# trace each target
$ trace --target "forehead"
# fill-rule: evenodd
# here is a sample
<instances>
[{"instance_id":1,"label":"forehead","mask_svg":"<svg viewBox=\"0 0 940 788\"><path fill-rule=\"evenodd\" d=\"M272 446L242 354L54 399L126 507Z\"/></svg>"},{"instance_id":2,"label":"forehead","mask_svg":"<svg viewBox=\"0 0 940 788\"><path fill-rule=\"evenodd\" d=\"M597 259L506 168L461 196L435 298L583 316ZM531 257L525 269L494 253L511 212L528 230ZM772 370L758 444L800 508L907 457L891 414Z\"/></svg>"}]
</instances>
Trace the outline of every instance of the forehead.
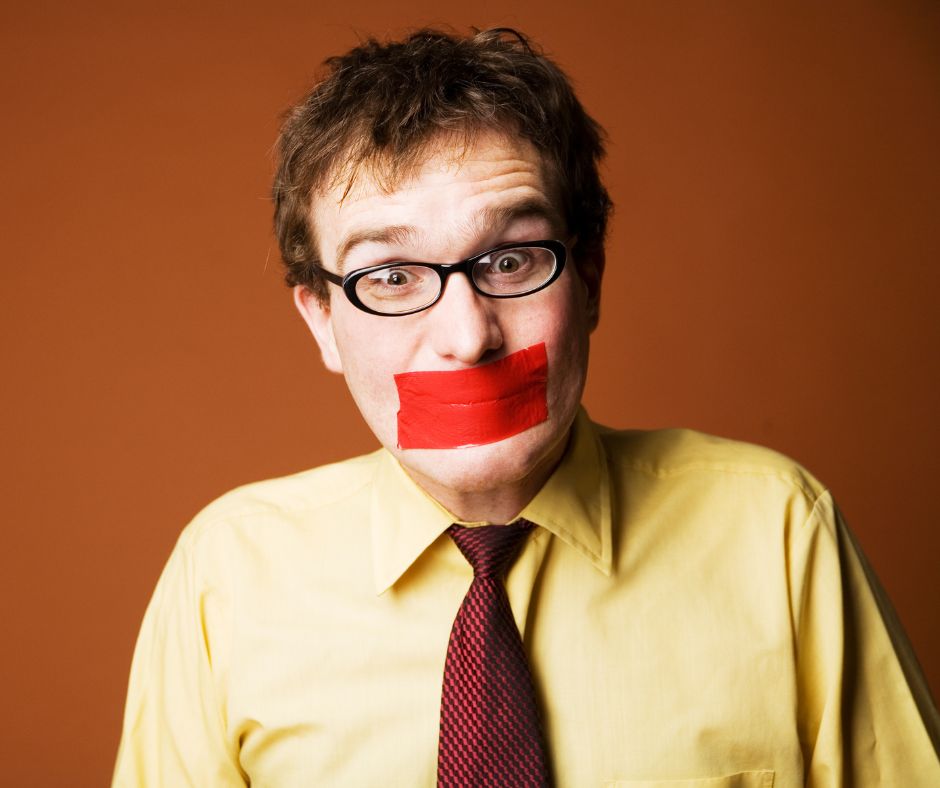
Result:
<instances>
[{"instance_id":1,"label":"forehead","mask_svg":"<svg viewBox=\"0 0 940 788\"><path fill-rule=\"evenodd\" d=\"M545 233L563 230L554 177L542 156L529 141L486 131L470 139L454 136L437 138L408 169L383 169L380 162L361 168L351 178L335 179L331 185L312 194L310 217L323 264L340 272L347 257L368 249L386 248L421 249L451 257L466 250L477 251L476 244L490 242L501 232L515 226L520 233L526 225Z\"/></svg>"}]
</instances>

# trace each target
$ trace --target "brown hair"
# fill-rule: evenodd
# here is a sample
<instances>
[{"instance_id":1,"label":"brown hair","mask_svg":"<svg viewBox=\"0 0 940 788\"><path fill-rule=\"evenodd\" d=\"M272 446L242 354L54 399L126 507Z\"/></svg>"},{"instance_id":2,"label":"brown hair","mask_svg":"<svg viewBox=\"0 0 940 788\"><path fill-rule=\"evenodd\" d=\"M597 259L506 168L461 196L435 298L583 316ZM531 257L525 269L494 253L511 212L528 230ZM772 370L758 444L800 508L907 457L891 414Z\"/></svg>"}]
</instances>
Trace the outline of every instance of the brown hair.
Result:
<instances>
[{"instance_id":1,"label":"brown hair","mask_svg":"<svg viewBox=\"0 0 940 788\"><path fill-rule=\"evenodd\" d=\"M536 146L556 181L569 234L578 238L574 257L593 254L599 259L611 204L597 169L604 152L601 127L584 111L564 73L516 31L504 28L484 31L465 37L425 28L399 42L381 43L372 38L344 55L326 60L327 73L305 98L287 113L276 146L277 166L273 187L275 229L289 285L304 284L322 300L327 300L326 285L316 267L319 256L309 214L312 191L347 177L347 190L362 165L371 166L388 188L420 162L420 157L442 132L468 136L484 128L519 134Z\"/></svg>"}]
</instances>

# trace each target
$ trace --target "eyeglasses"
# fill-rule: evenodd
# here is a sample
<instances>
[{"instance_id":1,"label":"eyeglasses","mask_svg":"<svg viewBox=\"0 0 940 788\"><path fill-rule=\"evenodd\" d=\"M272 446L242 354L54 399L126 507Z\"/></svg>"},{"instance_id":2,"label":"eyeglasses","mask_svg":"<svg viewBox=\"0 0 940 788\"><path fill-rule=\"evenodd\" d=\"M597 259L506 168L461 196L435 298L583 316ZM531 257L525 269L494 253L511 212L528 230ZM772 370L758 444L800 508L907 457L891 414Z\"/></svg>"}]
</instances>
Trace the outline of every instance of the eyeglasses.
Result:
<instances>
[{"instance_id":1,"label":"eyeglasses","mask_svg":"<svg viewBox=\"0 0 940 788\"><path fill-rule=\"evenodd\" d=\"M350 302L367 313L385 316L401 316L415 313L433 306L441 297L448 277L455 273L464 273L475 291L484 296L494 298L515 298L529 295L545 288L558 278L566 263L567 249L563 242L554 239L503 245L458 262L446 264L415 262L389 263L356 270L342 277L321 267L317 267L327 281L342 288Z\"/></svg>"}]
</instances>

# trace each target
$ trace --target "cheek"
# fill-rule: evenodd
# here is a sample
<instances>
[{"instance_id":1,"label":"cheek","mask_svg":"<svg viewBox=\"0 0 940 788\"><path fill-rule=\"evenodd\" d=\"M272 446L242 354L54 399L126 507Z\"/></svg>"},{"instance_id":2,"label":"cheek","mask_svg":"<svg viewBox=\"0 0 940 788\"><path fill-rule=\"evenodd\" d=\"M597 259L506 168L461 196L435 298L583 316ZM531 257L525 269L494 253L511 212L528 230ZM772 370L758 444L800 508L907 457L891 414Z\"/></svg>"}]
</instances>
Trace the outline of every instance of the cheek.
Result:
<instances>
[{"instance_id":1,"label":"cheek","mask_svg":"<svg viewBox=\"0 0 940 788\"><path fill-rule=\"evenodd\" d=\"M551 318L542 320L539 330L550 348L554 347L556 352L556 363L566 367L579 362L584 350L587 334L587 325L583 307L578 298L578 292L568 292L543 313Z\"/></svg>"},{"instance_id":2,"label":"cheek","mask_svg":"<svg viewBox=\"0 0 940 788\"><path fill-rule=\"evenodd\" d=\"M587 368L589 336L585 317L580 304L572 297L564 301L554 313L556 318L542 328L549 351L549 376L550 382L549 399L557 403L567 403L579 401L583 387Z\"/></svg>"},{"instance_id":3,"label":"cheek","mask_svg":"<svg viewBox=\"0 0 940 788\"><path fill-rule=\"evenodd\" d=\"M389 330L387 324L363 326L361 321L346 322L339 320L335 329L338 351L342 361L345 377L354 397L364 406L366 398L371 403L396 405L397 399L394 375L408 369L409 345L393 330Z\"/></svg>"}]
</instances>

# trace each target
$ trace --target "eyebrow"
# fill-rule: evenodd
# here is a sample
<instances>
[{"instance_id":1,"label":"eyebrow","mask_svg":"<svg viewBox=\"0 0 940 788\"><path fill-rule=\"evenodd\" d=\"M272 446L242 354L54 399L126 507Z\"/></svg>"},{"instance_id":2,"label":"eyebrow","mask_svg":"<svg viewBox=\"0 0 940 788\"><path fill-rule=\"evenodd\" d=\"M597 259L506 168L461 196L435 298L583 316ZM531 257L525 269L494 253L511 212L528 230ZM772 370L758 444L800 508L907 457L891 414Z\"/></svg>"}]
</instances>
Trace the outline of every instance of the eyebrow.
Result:
<instances>
[{"instance_id":1,"label":"eyebrow","mask_svg":"<svg viewBox=\"0 0 940 788\"><path fill-rule=\"evenodd\" d=\"M525 218L543 218L555 229L562 226L561 218L557 210L545 199L529 197L508 204L483 208L467 221L468 228L480 232L496 228L503 228L515 221ZM420 232L412 225L392 225L380 228L368 228L352 232L344 238L338 249L336 263L339 275L343 275L345 268L345 260L354 248L365 243L372 243L392 245L405 245L416 240Z\"/></svg>"},{"instance_id":2,"label":"eyebrow","mask_svg":"<svg viewBox=\"0 0 940 788\"><path fill-rule=\"evenodd\" d=\"M392 244L404 245L415 239L418 233L415 227L404 225L394 225L382 228L366 229L353 232L344 239L338 250L337 257L337 265L338 273L343 274L345 266L345 259L355 247L365 243Z\"/></svg>"},{"instance_id":3,"label":"eyebrow","mask_svg":"<svg viewBox=\"0 0 940 788\"><path fill-rule=\"evenodd\" d=\"M495 228L503 228L515 221L526 218L544 219L552 227L553 231L561 229L562 221L558 211L547 201L541 198L529 197L508 204L485 208L472 217L469 222L470 226L475 229L484 230Z\"/></svg>"}]
</instances>

